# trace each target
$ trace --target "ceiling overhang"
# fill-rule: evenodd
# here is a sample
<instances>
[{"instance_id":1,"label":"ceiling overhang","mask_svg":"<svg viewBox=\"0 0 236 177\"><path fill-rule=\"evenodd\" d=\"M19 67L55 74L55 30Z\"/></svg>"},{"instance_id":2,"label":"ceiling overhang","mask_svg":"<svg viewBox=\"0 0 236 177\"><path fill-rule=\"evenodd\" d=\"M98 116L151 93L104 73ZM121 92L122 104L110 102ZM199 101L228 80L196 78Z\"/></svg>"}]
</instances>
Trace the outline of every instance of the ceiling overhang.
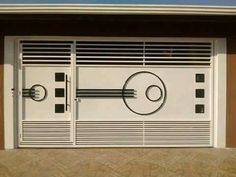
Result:
<instances>
[{"instance_id":1,"label":"ceiling overhang","mask_svg":"<svg viewBox=\"0 0 236 177\"><path fill-rule=\"evenodd\" d=\"M100 5L78 4L0 4L0 14L84 14L117 15L217 15L222 16L220 15L235 16L236 14L236 6L209 6L187 5L110 5L108 4L104 5L98 4Z\"/></svg>"}]
</instances>

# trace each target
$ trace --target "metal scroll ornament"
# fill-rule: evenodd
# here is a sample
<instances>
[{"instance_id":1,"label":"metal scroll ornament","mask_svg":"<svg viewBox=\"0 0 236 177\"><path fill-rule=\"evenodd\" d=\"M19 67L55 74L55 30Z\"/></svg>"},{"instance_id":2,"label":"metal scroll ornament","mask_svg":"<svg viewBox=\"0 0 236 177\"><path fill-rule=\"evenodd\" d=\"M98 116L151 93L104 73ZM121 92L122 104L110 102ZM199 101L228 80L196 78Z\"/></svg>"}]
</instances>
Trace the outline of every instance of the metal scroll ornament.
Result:
<instances>
[{"instance_id":1,"label":"metal scroll ornament","mask_svg":"<svg viewBox=\"0 0 236 177\"><path fill-rule=\"evenodd\" d=\"M128 99L124 96L122 98L127 108L134 113L142 116L149 115L153 114L161 109L164 105L166 101L167 93L166 87L163 81L160 77L153 73L148 71L141 71L133 74L126 80L123 86L123 95L124 95L124 91L131 88L135 89L137 94L135 99Z\"/></svg>"},{"instance_id":2,"label":"metal scroll ornament","mask_svg":"<svg viewBox=\"0 0 236 177\"><path fill-rule=\"evenodd\" d=\"M23 89L23 97L27 97L32 99L33 100L37 102L40 102L46 99L47 95L47 90L44 86L39 84L37 84L33 85L30 89Z\"/></svg>"}]
</instances>

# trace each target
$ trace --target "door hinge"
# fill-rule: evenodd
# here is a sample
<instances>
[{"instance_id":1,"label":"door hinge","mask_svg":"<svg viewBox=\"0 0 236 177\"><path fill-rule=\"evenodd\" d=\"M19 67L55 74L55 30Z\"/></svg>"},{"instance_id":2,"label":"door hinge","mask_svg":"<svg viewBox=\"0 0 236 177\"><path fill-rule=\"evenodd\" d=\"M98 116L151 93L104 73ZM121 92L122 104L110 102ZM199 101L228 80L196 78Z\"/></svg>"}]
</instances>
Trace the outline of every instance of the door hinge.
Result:
<instances>
[{"instance_id":1,"label":"door hinge","mask_svg":"<svg viewBox=\"0 0 236 177\"><path fill-rule=\"evenodd\" d=\"M12 95L13 97L14 95L14 93L15 89L13 88L11 89Z\"/></svg>"}]
</instances>

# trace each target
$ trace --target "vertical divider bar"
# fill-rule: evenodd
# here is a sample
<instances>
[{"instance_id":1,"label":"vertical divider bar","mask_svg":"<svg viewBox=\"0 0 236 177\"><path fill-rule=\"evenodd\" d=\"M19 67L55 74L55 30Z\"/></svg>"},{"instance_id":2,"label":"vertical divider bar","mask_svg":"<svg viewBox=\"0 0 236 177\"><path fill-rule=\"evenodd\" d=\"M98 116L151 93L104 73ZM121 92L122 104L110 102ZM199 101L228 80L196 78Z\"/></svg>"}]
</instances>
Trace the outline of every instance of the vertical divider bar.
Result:
<instances>
[{"instance_id":1,"label":"vertical divider bar","mask_svg":"<svg viewBox=\"0 0 236 177\"><path fill-rule=\"evenodd\" d=\"M17 108L18 116L17 114L18 119L18 123L17 121L18 127L18 146L23 140L23 119L25 119L21 116L23 116L23 112L22 104L23 106L22 99L22 91L23 85L22 87L23 79L22 73L23 75L22 68L23 70L22 63L23 58L22 49L22 44L20 44L20 40L17 40L15 45L15 49L18 56L17 55L16 65L17 69L15 70L18 72L17 75L18 79L17 77L18 84L17 82L17 88L15 89L16 97L18 103Z\"/></svg>"},{"instance_id":2,"label":"vertical divider bar","mask_svg":"<svg viewBox=\"0 0 236 177\"><path fill-rule=\"evenodd\" d=\"M74 40L72 45L70 46L72 47L71 54L71 66L70 71L71 69L71 81L70 79L71 85L71 89L70 87L71 95L71 121L72 125L71 132L73 144L75 147L76 143L76 126L77 108L77 102L75 101L76 95L76 40Z\"/></svg>"},{"instance_id":3,"label":"vertical divider bar","mask_svg":"<svg viewBox=\"0 0 236 177\"><path fill-rule=\"evenodd\" d=\"M216 119L215 121L214 109L215 111L214 100L215 90L214 86L215 74L215 52L216 54L215 45L215 40L213 41L211 41L211 49L210 66L210 87L209 91L210 99L210 106L209 104L210 112L210 145L214 147L214 136L216 129L215 131L214 126Z\"/></svg>"}]
</instances>

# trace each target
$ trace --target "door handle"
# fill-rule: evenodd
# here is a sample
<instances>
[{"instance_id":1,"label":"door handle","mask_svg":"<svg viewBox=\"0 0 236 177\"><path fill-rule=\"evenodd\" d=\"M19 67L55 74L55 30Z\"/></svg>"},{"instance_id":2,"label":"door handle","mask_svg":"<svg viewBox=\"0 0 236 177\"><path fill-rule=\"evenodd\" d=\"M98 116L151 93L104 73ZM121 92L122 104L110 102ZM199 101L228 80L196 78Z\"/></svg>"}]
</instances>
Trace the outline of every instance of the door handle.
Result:
<instances>
[{"instance_id":1,"label":"door handle","mask_svg":"<svg viewBox=\"0 0 236 177\"><path fill-rule=\"evenodd\" d=\"M67 107L68 101L67 103L68 99L68 77L66 73L65 86L65 108L67 112Z\"/></svg>"},{"instance_id":2,"label":"door handle","mask_svg":"<svg viewBox=\"0 0 236 177\"><path fill-rule=\"evenodd\" d=\"M68 87L68 83L71 81L68 80L68 76L66 73L65 86L65 110L68 111L68 106L70 106L68 98L68 92L69 88Z\"/></svg>"}]
</instances>

